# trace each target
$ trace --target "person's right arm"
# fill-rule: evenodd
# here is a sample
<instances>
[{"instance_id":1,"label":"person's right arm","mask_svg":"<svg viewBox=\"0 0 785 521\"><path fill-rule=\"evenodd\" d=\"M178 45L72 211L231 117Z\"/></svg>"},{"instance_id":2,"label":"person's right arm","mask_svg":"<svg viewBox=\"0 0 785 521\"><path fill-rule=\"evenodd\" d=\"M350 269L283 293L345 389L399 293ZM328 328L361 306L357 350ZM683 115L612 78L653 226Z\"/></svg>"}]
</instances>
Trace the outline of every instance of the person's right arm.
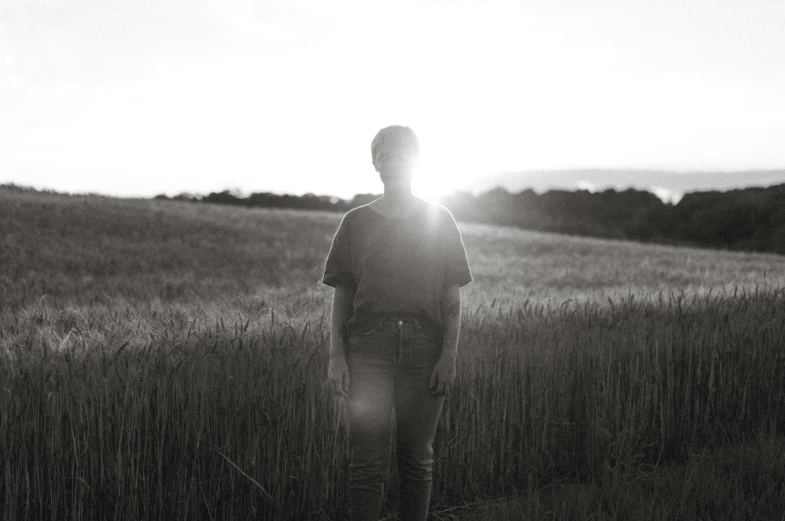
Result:
<instances>
[{"instance_id":1,"label":"person's right arm","mask_svg":"<svg viewBox=\"0 0 785 521\"><path fill-rule=\"evenodd\" d=\"M340 285L334 288L331 316L331 326L328 374L328 384L336 394L342 397L348 397L349 385L349 373L345 355L345 337L344 332L346 324L353 314L354 290L346 286Z\"/></svg>"}]
</instances>

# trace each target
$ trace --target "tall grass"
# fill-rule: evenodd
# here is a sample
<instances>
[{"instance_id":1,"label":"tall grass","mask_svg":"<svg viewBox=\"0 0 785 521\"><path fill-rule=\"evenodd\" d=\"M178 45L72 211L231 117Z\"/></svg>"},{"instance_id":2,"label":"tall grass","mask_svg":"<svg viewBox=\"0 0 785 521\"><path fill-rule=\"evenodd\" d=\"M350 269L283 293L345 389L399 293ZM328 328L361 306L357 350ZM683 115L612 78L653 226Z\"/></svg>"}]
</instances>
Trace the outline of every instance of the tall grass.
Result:
<instances>
[{"instance_id":1,"label":"tall grass","mask_svg":"<svg viewBox=\"0 0 785 521\"><path fill-rule=\"evenodd\" d=\"M326 318L310 319L297 326L277 321L272 313L263 323L252 323L248 317L191 326L152 336L143 346L102 345L87 348L79 337L60 350L40 347L31 323L27 339L5 354L2 367L0 453L4 462L0 490L5 518L232 519L340 519L345 503L346 435L342 406L322 388L327 353ZM609 307L569 304L547 313L543 306L468 310L461 340L458 382L442 417L436 444L435 504L487 498L561 480L598 484L612 475L684 460L691 451L740 441L762 434L785 435L785 362L781 342L785 328L785 295L781 290L739 294L736 298L668 296L663 303L626 300Z\"/></svg>"}]
</instances>

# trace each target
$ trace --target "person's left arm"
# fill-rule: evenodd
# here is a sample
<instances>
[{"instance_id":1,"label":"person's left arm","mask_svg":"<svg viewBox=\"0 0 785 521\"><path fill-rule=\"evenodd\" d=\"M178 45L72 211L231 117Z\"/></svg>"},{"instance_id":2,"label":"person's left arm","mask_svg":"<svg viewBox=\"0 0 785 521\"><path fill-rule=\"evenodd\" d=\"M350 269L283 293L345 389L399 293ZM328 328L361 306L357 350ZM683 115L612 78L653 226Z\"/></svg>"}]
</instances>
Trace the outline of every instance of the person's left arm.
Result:
<instances>
[{"instance_id":1,"label":"person's left arm","mask_svg":"<svg viewBox=\"0 0 785 521\"><path fill-rule=\"evenodd\" d=\"M456 377L456 366L461 314L460 287L457 283L443 286L441 298L441 313L444 332L441 355L435 366L430 379L430 391L435 396L442 396L450 391Z\"/></svg>"}]
</instances>

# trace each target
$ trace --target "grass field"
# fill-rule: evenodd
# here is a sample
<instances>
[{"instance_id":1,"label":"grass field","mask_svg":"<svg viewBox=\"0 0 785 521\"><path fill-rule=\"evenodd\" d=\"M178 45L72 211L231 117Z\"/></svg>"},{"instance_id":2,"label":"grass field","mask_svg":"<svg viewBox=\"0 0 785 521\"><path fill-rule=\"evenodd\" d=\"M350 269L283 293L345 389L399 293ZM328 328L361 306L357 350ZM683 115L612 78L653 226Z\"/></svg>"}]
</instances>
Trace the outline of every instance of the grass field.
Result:
<instances>
[{"instance_id":1,"label":"grass field","mask_svg":"<svg viewBox=\"0 0 785 521\"><path fill-rule=\"evenodd\" d=\"M342 519L345 507L346 435L343 406L322 388L326 370L331 289L318 283L339 214L238 208L186 203L43 194L0 187L0 517L15 519ZM785 256L677 248L571 237L460 223L475 282L464 289L458 382L442 416L437 437L433 511L442 519L785 519ZM386 512L391 520L395 509L392 494Z\"/></svg>"}]
</instances>

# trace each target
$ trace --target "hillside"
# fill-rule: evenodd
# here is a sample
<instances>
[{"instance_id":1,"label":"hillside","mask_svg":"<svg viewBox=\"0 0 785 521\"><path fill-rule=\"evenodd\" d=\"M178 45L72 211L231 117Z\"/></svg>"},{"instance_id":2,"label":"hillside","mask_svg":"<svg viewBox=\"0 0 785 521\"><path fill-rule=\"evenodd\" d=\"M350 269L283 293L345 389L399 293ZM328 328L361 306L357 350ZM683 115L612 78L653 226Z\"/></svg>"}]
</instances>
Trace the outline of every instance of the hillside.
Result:
<instances>
[{"instance_id":1,"label":"hillside","mask_svg":"<svg viewBox=\"0 0 785 521\"><path fill-rule=\"evenodd\" d=\"M462 189L472 192L476 195L500 187L515 193L529 188L539 192L556 189L563 190L574 190L584 188L600 191L610 188L621 190L631 188L651 191L667 201L676 202L686 193L698 191L727 190L749 187L751 178L757 180L757 186L767 186L785 182L785 169L771 170L716 172L708 171L678 172L658 170L624 169L565 169L563 170L540 170L505 172L488 175L466 184Z\"/></svg>"},{"instance_id":2,"label":"hillside","mask_svg":"<svg viewBox=\"0 0 785 521\"><path fill-rule=\"evenodd\" d=\"M618 191L613 188L597 191L584 188L577 190L552 189L540 194L529 188L516 193L509 192L503 184L476 196L464 190L443 197L439 200L459 219L469 222L511 226L529 230L594 237L643 241L651 243L785 254L785 184L762 187L749 187L723 191L696 191L683 194L676 204L666 203L653 191L629 189ZM357 194L350 200L309 193L299 196L287 194L255 193L245 196L225 190L203 196L181 194L172 199L204 203L216 203L246 207L273 208L292 208L343 212L377 198L376 194ZM168 200L168 196L160 194L155 199Z\"/></svg>"},{"instance_id":3,"label":"hillside","mask_svg":"<svg viewBox=\"0 0 785 521\"><path fill-rule=\"evenodd\" d=\"M0 306L23 306L44 298L59 302L100 302L160 300L166 302L209 301L255 295L268 303L287 289L294 288L312 310L329 295L329 288L318 284L330 242L341 216L337 213L236 207L173 201L119 199L89 195L72 196L28 191L0 190ZM459 222L475 282L465 289L467 297L477 302L534 300L559 302L572 298L604 300L606 296L631 291L641 294L663 291L706 291L727 286L785 282L785 257L768 254L734 253L549 234L497 226ZM298 305L287 300L281 303L282 310Z\"/></svg>"}]
</instances>

